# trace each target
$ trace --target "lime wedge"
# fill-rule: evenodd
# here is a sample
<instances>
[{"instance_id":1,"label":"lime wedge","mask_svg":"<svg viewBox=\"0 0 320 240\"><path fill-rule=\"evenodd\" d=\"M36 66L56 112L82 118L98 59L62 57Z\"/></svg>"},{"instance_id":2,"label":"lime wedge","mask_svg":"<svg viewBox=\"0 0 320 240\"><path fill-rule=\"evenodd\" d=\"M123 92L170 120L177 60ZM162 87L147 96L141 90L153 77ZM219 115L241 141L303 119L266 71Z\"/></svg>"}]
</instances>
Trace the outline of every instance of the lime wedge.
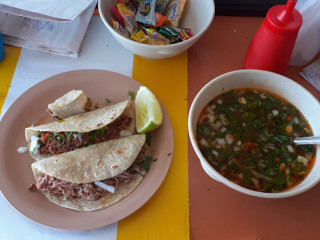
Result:
<instances>
[{"instance_id":1,"label":"lime wedge","mask_svg":"<svg viewBox=\"0 0 320 240\"><path fill-rule=\"evenodd\" d=\"M155 129L161 125L163 117L162 118L162 113L160 105L158 101L154 95L147 87L143 86L141 86L138 90L136 95L135 102L136 127L137 132L140 133L146 133L151 131Z\"/></svg>"}]
</instances>

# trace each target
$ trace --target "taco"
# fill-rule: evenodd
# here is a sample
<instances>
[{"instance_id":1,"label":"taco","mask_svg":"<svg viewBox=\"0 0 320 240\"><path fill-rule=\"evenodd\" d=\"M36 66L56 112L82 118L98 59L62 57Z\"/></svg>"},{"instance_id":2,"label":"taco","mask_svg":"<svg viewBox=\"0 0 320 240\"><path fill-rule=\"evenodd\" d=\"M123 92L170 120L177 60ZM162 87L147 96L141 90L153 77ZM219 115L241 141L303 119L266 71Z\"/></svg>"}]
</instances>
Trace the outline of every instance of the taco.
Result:
<instances>
[{"instance_id":1,"label":"taco","mask_svg":"<svg viewBox=\"0 0 320 240\"><path fill-rule=\"evenodd\" d=\"M38 161L51 156L71 151L94 144L121 137L132 135L135 131L134 108L134 104L128 100L119 103L92 111L69 117L65 119L42 125L29 127L25 129L25 135L31 157L32 157Z\"/></svg>"},{"instance_id":2,"label":"taco","mask_svg":"<svg viewBox=\"0 0 320 240\"><path fill-rule=\"evenodd\" d=\"M93 101L86 96L82 90L72 90L70 91L54 101L53 103L48 104L48 111L51 116L61 119L93 110L98 108L98 103L94 101Z\"/></svg>"},{"instance_id":3,"label":"taco","mask_svg":"<svg viewBox=\"0 0 320 240\"><path fill-rule=\"evenodd\" d=\"M144 134L138 134L93 145L66 153L58 155L36 162L31 165L36 182L29 189L33 191L39 190L52 202L60 206L80 211L92 211L104 208L112 204L121 200L134 190L142 180L144 174L143 167L145 164L144 158L149 157L146 153Z\"/></svg>"}]
</instances>

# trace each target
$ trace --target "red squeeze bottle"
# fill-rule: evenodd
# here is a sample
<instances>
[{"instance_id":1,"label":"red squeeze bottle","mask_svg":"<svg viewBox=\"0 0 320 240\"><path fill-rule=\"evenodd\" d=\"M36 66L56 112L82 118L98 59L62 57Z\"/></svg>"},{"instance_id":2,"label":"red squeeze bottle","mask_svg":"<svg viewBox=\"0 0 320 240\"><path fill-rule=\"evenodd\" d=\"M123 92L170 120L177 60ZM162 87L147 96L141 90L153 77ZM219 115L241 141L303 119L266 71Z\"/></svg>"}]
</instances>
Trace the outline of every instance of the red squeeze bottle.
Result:
<instances>
[{"instance_id":1,"label":"red squeeze bottle","mask_svg":"<svg viewBox=\"0 0 320 240\"><path fill-rule=\"evenodd\" d=\"M244 68L249 69L258 69L271 71L276 73L283 74L289 62L299 30L302 24L302 16L298 11L293 8L298 0L288 0L287 5L276 5L269 10L262 24L258 30L247 51L244 62Z\"/></svg>"}]
</instances>

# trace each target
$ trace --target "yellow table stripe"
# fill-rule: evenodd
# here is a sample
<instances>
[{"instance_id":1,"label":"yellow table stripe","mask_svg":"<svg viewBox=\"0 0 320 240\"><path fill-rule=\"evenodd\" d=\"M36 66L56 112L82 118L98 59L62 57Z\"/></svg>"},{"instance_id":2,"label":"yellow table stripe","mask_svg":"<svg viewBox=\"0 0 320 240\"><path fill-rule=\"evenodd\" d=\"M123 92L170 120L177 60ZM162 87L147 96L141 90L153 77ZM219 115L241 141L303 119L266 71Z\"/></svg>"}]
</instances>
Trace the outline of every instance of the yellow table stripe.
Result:
<instances>
[{"instance_id":1,"label":"yellow table stripe","mask_svg":"<svg viewBox=\"0 0 320 240\"><path fill-rule=\"evenodd\" d=\"M4 50L5 50L5 54L4 58L0 64L0 112L2 111L1 110L8 92L16 66L17 63L20 55L21 49L22 48L10 46L5 45Z\"/></svg>"},{"instance_id":2,"label":"yellow table stripe","mask_svg":"<svg viewBox=\"0 0 320 240\"><path fill-rule=\"evenodd\" d=\"M188 199L188 165L187 106L187 52L173 58L159 61L147 60L134 55L133 70L133 78L149 88L163 104L167 111L172 124L174 137L174 152L172 162L168 174L156 194L141 208L133 214L118 222L117 240L139 239L140 240L163 240L172 239L177 240L184 239L189 239L189 222Z\"/></svg>"}]
</instances>

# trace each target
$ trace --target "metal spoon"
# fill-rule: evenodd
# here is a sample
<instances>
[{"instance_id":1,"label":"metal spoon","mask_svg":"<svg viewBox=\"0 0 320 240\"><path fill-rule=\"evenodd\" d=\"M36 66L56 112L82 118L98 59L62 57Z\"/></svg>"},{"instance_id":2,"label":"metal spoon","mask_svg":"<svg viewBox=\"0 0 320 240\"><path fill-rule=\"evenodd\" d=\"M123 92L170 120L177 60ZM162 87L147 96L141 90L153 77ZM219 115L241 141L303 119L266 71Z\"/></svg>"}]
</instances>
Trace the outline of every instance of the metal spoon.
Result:
<instances>
[{"instance_id":1,"label":"metal spoon","mask_svg":"<svg viewBox=\"0 0 320 240\"><path fill-rule=\"evenodd\" d=\"M298 145L307 145L307 144L311 145L316 144L320 144L320 136L314 136L310 137L307 137L297 138L293 140L294 143Z\"/></svg>"}]
</instances>

